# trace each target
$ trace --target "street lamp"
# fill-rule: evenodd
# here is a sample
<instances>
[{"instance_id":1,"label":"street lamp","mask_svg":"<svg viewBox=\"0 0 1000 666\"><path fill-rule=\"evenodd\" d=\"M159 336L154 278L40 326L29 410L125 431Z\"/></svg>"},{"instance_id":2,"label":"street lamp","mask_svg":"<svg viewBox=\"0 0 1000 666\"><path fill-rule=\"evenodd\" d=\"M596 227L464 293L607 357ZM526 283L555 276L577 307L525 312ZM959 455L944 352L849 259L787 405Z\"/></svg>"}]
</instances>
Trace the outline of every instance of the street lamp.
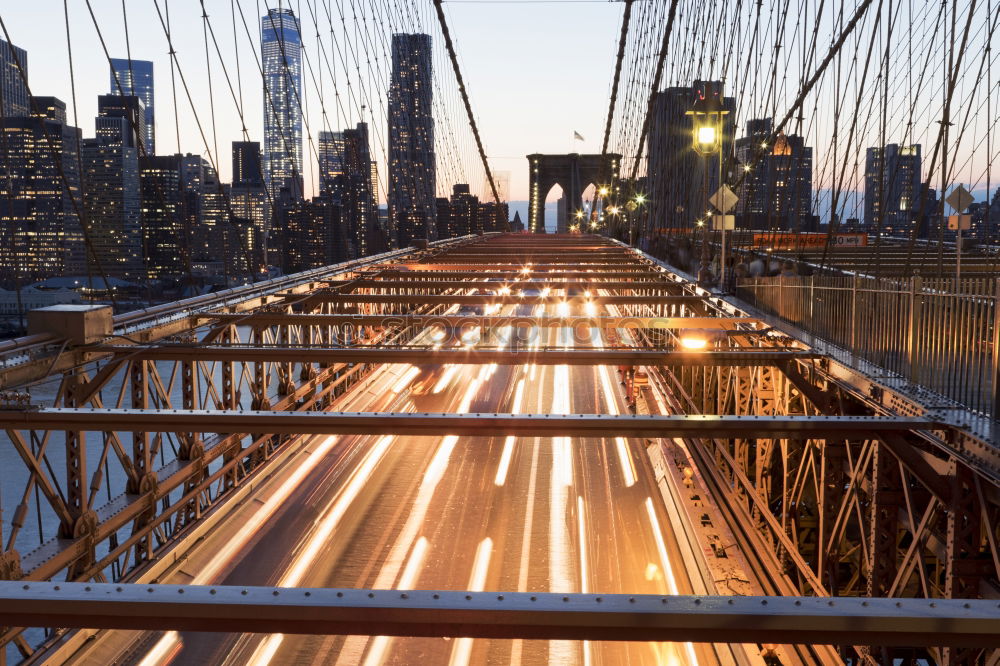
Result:
<instances>
[{"instance_id":1,"label":"street lamp","mask_svg":"<svg viewBox=\"0 0 1000 666\"><path fill-rule=\"evenodd\" d=\"M709 160L712 155L719 154L719 169L721 185L721 152L723 133L723 119L728 112L721 103L721 91L706 91L700 94L691 109L685 113L692 118L692 146L695 152L703 157L703 189L704 209L708 211L708 176ZM709 236L709 229L706 229L703 237L701 263L698 275L698 281L706 285L710 278L709 265L710 261ZM720 266L724 266L725 257L721 257Z\"/></svg>"}]
</instances>

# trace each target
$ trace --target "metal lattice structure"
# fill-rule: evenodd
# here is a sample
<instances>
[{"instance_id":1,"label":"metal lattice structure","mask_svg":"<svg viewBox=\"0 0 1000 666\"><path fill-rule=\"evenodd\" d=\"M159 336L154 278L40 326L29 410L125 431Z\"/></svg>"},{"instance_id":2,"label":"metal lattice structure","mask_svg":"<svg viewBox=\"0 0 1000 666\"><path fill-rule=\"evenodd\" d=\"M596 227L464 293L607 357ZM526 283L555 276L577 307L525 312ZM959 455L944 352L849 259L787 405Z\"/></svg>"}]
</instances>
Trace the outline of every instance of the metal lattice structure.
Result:
<instances>
[{"instance_id":1,"label":"metal lattice structure","mask_svg":"<svg viewBox=\"0 0 1000 666\"><path fill-rule=\"evenodd\" d=\"M285 464L293 466L309 434L472 437L627 438L635 452L649 452L641 464L688 507L692 494L710 495L713 508L685 537L700 544L705 572L737 549L749 599L727 614L725 595L705 573L706 612L686 621L696 597L640 599L672 606L632 613L636 601L610 596L571 630L543 629L560 625L560 601L593 605L594 595L466 595L483 624L459 624L422 595L420 604L388 603L366 617L371 623L343 624L344 608L319 593L327 610L285 607L280 631L394 633L378 623L432 613L419 628L399 629L396 635L712 641L718 623L756 621L782 608L783 620L731 636L801 663L829 661L837 652L822 643L842 644L839 654L889 664L891 658L922 655L953 665L986 659L984 649L997 648L999 458L988 440L958 426L956 419L815 350L739 306L698 288L642 253L597 237L497 235L432 244L115 318L111 333L90 340L40 333L0 347L1 423L25 470L22 502L10 514L0 559L0 597L32 603L22 623L0 612L0 622L70 628L261 630L246 619L254 610L222 583L193 572L188 606L129 620L151 581L170 582L169 571ZM509 366L617 366L630 413L453 412L349 408L381 367ZM124 601L91 603L81 587L115 583ZM524 617L490 629L497 604L515 600ZM706 529L724 529L736 540L718 551L702 542ZM2 636L28 656L35 649L21 628L8 628ZM332 612L328 624L296 624L295 613ZM576 337L550 345L543 338L549 327ZM54 631L46 644L64 647L74 634ZM922 616L929 599L959 599ZM865 624L867 599L884 619ZM41 545L27 543L33 518ZM685 338L698 336L702 349L686 349ZM462 607L459 589L446 598L455 608ZM640 631L652 620L662 631Z\"/></svg>"}]
</instances>

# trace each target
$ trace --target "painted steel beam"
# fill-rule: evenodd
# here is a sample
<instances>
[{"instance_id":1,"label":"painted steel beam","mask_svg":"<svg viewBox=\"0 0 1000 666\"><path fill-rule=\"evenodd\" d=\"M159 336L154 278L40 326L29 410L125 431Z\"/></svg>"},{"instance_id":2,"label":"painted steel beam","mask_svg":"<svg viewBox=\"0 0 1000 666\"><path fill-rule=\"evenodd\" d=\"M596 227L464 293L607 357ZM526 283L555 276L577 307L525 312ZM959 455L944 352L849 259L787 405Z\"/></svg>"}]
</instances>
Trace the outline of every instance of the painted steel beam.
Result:
<instances>
[{"instance_id":1,"label":"painted steel beam","mask_svg":"<svg viewBox=\"0 0 1000 666\"><path fill-rule=\"evenodd\" d=\"M640 266L630 270L598 271L589 271L570 269L565 270L540 272L529 275L522 273L521 266L504 270L500 269L477 267L471 270L455 270L451 268L419 268L424 265L414 264L414 270L400 270L393 268L399 264L391 264L385 269L373 269L362 272L364 276L377 275L381 278L406 279L458 279L481 280L491 278L506 278L513 279L529 277L538 278L583 278L596 280L640 278L659 281L661 283L670 284L664 281L665 274Z\"/></svg>"},{"instance_id":2,"label":"painted steel beam","mask_svg":"<svg viewBox=\"0 0 1000 666\"><path fill-rule=\"evenodd\" d=\"M337 293L349 293L355 289L448 289L467 290L489 288L498 288L504 284L514 289L539 289L545 287L553 289L630 290L653 291L667 291L677 296L682 289L682 284L649 279L628 281L620 279L591 279L581 280L549 279L523 280L524 275L510 274L487 275L486 278L495 278L492 283L482 276L466 275L460 281L439 279L436 273L426 273L418 279L364 279L330 281L325 283L329 288L343 290ZM289 297L293 296L302 297L302 293L289 293ZM495 281L496 278L502 279L503 283ZM652 278L652 273L643 277Z\"/></svg>"},{"instance_id":3,"label":"painted steel beam","mask_svg":"<svg viewBox=\"0 0 1000 666\"><path fill-rule=\"evenodd\" d=\"M441 327L458 328L483 327L492 328L508 326L529 327L601 328L606 329L630 328L691 329L732 329L737 324L758 324L759 320L747 317L631 317L541 316L409 315L293 314L268 312L246 314L204 313L195 315L199 320L232 321L255 326L295 325L308 326L343 326L347 325L376 327L395 326Z\"/></svg>"},{"instance_id":4,"label":"painted steel beam","mask_svg":"<svg viewBox=\"0 0 1000 666\"><path fill-rule=\"evenodd\" d=\"M531 262L531 275L550 274L554 271L567 271L584 274L588 271L614 273L618 271L623 272L642 272L646 274L657 274L641 262L631 262L627 264L619 263L610 264L589 262L583 263L546 263L542 264ZM499 261L488 263L469 262L463 263L453 263L449 262L420 264L404 264L411 267L411 273L423 271L451 271L474 272L497 271L520 273L528 262L510 262Z\"/></svg>"},{"instance_id":5,"label":"painted steel beam","mask_svg":"<svg viewBox=\"0 0 1000 666\"><path fill-rule=\"evenodd\" d=\"M303 300L313 303L342 303L349 304L370 303L374 304L479 305L515 305L556 304L568 299L561 295L539 296L498 295L492 294L458 294L454 295L434 294L369 294L321 292L306 297L300 296L292 297L297 300ZM640 304L653 305L687 305L704 304L705 298L693 295L621 295L601 296L595 295L588 299L597 306L608 305ZM538 283L515 283L512 288L514 292L524 289L539 289ZM584 296L574 296L569 299L572 303L583 304ZM593 285L577 285L578 288L604 289L600 284ZM491 287L496 289L500 287L499 283L492 283ZM482 289L484 285L480 283L477 288Z\"/></svg>"},{"instance_id":6,"label":"painted steel beam","mask_svg":"<svg viewBox=\"0 0 1000 666\"><path fill-rule=\"evenodd\" d=\"M630 349L550 348L525 349L451 348L434 349L426 347L353 347L204 346L167 344L158 346L104 346L94 350L101 353L110 353L135 359L182 361L271 362L320 363L409 363L418 365L431 364L485 364L518 365L529 363L540 365L580 365L739 366L766 366L824 358L820 353L798 350L731 350L696 352L639 350Z\"/></svg>"},{"instance_id":7,"label":"painted steel beam","mask_svg":"<svg viewBox=\"0 0 1000 666\"><path fill-rule=\"evenodd\" d=\"M995 600L712 596L684 596L347 589L73 583L40 583L0 582L0 625L131 630L349 635L613 641L688 641L706 643L849 644L933 647L937 646L1000 647L1000 613Z\"/></svg>"},{"instance_id":8,"label":"painted steel beam","mask_svg":"<svg viewBox=\"0 0 1000 666\"><path fill-rule=\"evenodd\" d=\"M0 410L0 429L27 430L49 430L303 434L344 434L432 436L447 435L476 436L604 437L617 436L637 437L754 438L795 437L799 438L872 437L880 433L919 430L946 427L929 420L909 417L841 416L627 415L581 414L556 415L542 414L475 413L467 414L387 412L315 412L212 410L175 410L43 408L35 410Z\"/></svg>"}]
</instances>

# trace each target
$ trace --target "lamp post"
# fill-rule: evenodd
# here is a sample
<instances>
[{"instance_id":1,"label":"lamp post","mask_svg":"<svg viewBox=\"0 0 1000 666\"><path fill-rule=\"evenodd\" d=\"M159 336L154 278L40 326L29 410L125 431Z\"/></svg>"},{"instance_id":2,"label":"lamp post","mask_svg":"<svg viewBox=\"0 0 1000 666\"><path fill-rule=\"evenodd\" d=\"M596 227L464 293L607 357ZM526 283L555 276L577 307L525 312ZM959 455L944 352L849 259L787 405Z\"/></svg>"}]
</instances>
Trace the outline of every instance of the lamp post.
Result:
<instances>
[{"instance_id":1,"label":"lamp post","mask_svg":"<svg viewBox=\"0 0 1000 666\"><path fill-rule=\"evenodd\" d=\"M721 177L721 155L723 118L729 112L723 106L720 99L721 91L705 92L700 95L686 115L691 116L692 122L692 146L695 152L703 157L703 208L706 212L706 226L702 244L701 261L698 277L699 283L706 284L710 281L709 265L710 261L709 237L710 225L708 195L708 174L710 157L718 153ZM724 266L725 257L720 257L720 266Z\"/></svg>"}]
</instances>

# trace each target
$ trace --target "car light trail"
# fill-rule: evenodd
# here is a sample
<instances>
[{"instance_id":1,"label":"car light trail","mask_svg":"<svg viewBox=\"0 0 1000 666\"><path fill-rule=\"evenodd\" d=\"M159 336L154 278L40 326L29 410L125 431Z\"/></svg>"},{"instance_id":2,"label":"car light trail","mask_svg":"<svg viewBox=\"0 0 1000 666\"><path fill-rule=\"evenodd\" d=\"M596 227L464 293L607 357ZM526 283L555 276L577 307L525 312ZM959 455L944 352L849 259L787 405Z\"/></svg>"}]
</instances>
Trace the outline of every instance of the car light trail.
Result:
<instances>
[{"instance_id":1,"label":"car light trail","mask_svg":"<svg viewBox=\"0 0 1000 666\"><path fill-rule=\"evenodd\" d=\"M396 588L404 590L414 589L425 558L428 545L427 539L422 536L415 543L409 559ZM377 666L383 663L385 659L385 655L393 640L393 637L385 636L378 636L373 639L372 645L364 662L365 666Z\"/></svg>"},{"instance_id":2,"label":"car light trail","mask_svg":"<svg viewBox=\"0 0 1000 666\"><path fill-rule=\"evenodd\" d=\"M645 503L664 574L664 580L671 595L679 594L677 584L655 510L652 499L647 497ZM697 657L690 642L684 643L688 656L689 664L698 665Z\"/></svg>"},{"instance_id":3,"label":"car light trail","mask_svg":"<svg viewBox=\"0 0 1000 666\"><path fill-rule=\"evenodd\" d=\"M393 393L399 393L406 389L410 384L420 373L420 369L414 366L410 366L392 386L390 389Z\"/></svg>"},{"instance_id":4,"label":"car light trail","mask_svg":"<svg viewBox=\"0 0 1000 666\"><path fill-rule=\"evenodd\" d=\"M636 482L636 477L632 459L629 452L626 439L622 437L615 437L617 451L626 487L632 487Z\"/></svg>"},{"instance_id":5,"label":"car light trail","mask_svg":"<svg viewBox=\"0 0 1000 666\"><path fill-rule=\"evenodd\" d=\"M444 390L450 384L458 370L458 365L447 365L444 372L441 377L432 389L432 394L437 394Z\"/></svg>"},{"instance_id":6,"label":"car light trail","mask_svg":"<svg viewBox=\"0 0 1000 666\"><path fill-rule=\"evenodd\" d=\"M197 585L204 585L212 582L225 566L229 564L256 534L262 525L270 518L292 493L326 456L337 442L339 438L331 436L323 439L317 447L296 467L294 471L264 503L222 547L209 562L205 564L190 583ZM140 666L155 666L162 663L169 663L180 644L179 632L172 631L165 633L140 663Z\"/></svg>"},{"instance_id":7,"label":"car light trail","mask_svg":"<svg viewBox=\"0 0 1000 666\"><path fill-rule=\"evenodd\" d=\"M577 496L577 514L580 569L580 592L585 594L589 592L588 578L589 580L585 524L585 511L584 502L582 496ZM585 640L582 646L585 666L589 666L591 659L590 642Z\"/></svg>"},{"instance_id":8,"label":"car light trail","mask_svg":"<svg viewBox=\"0 0 1000 666\"><path fill-rule=\"evenodd\" d=\"M513 435L506 437L497 472L494 482L496 486L504 486L512 456L514 446L516 439ZM511 413L520 413L520 407L523 395L524 383L523 377L517 384L511 407Z\"/></svg>"},{"instance_id":9,"label":"car light trail","mask_svg":"<svg viewBox=\"0 0 1000 666\"><path fill-rule=\"evenodd\" d=\"M177 654L182 646L179 634L175 631L170 631L165 634L143 658L139 663L139 666L159 666L170 663Z\"/></svg>"},{"instance_id":10,"label":"car light trail","mask_svg":"<svg viewBox=\"0 0 1000 666\"><path fill-rule=\"evenodd\" d=\"M329 542L330 537L349 507L368 481L372 473L394 440L394 436L383 436L366 455L358 469L354 472L348 484L324 513L320 522L313 531L305 547L296 555L292 567L280 578L277 587L295 587L299 586L307 570L313 563L320 550ZM284 638L283 634L272 634L255 651L248 663L258 666L268 665Z\"/></svg>"},{"instance_id":11,"label":"car light trail","mask_svg":"<svg viewBox=\"0 0 1000 666\"><path fill-rule=\"evenodd\" d=\"M493 546L492 540L488 537L482 540L477 549L474 561L472 574L469 581L469 591L480 592L485 589L486 579ZM450 666L464 666L469 663L473 642L472 638L463 637L457 640L453 649L450 661Z\"/></svg>"}]
</instances>

